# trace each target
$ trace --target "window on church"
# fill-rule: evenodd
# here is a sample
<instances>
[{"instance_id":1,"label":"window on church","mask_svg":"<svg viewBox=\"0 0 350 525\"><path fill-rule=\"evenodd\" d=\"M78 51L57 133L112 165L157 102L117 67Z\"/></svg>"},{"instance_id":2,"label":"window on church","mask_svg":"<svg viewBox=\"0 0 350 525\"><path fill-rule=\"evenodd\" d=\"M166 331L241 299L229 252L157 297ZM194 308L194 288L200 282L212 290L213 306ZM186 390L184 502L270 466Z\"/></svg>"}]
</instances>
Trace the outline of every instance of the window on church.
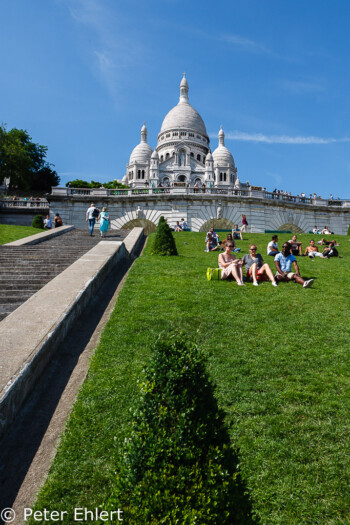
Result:
<instances>
[{"instance_id":1,"label":"window on church","mask_svg":"<svg viewBox=\"0 0 350 525\"><path fill-rule=\"evenodd\" d=\"M192 151L190 154L191 157L194 157L194 153Z\"/></svg>"},{"instance_id":2,"label":"window on church","mask_svg":"<svg viewBox=\"0 0 350 525\"><path fill-rule=\"evenodd\" d=\"M166 138L170 137L171 135L169 132L167 135L166 133Z\"/></svg>"},{"instance_id":3,"label":"window on church","mask_svg":"<svg viewBox=\"0 0 350 525\"><path fill-rule=\"evenodd\" d=\"M143 169L142 171L142 178L143 180L145 176L145 172Z\"/></svg>"},{"instance_id":4,"label":"window on church","mask_svg":"<svg viewBox=\"0 0 350 525\"><path fill-rule=\"evenodd\" d=\"M194 137L194 134L193 133L189 133L190 138L191 137Z\"/></svg>"},{"instance_id":5,"label":"window on church","mask_svg":"<svg viewBox=\"0 0 350 525\"><path fill-rule=\"evenodd\" d=\"M224 180L226 183L226 173L224 173Z\"/></svg>"},{"instance_id":6,"label":"window on church","mask_svg":"<svg viewBox=\"0 0 350 525\"><path fill-rule=\"evenodd\" d=\"M220 178L219 179L221 183L223 179L223 175L221 171L220 173Z\"/></svg>"},{"instance_id":7,"label":"window on church","mask_svg":"<svg viewBox=\"0 0 350 525\"><path fill-rule=\"evenodd\" d=\"M178 136L178 132L173 132L173 136Z\"/></svg>"},{"instance_id":8,"label":"window on church","mask_svg":"<svg viewBox=\"0 0 350 525\"><path fill-rule=\"evenodd\" d=\"M170 156L170 154L168 153L166 153L166 158L167 160Z\"/></svg>"},{"instance_id":9,"label":"window on church","mask_svg":"<svg viewBox=\"0 0 350 525\"><path fill-rule=\"evenodd\" d=\"M188 134L185 132L181 132L181 134L180 132L181 136L185 136Z\"/></svg>"},{"instance_id":10,"label":"window on church","mask_svg":"<svg viewBox=\"0 0 350 525\"><path fill-rule=\"evenodd\" d=\"M198 153L197 155L197 160L200 161L201 159L201 157Z\"/></svg>"},{"instance_id":11,"label":"window on church","mask_svg":"<svg viewBox=\"0 0 350 525\"><path fill-rule=\"evenodd\" d=\"M163 155L161 155L160 160L162 163L164 159Z\"/></svg>"},{"instance_id":12,"label":"window on church","mask_svg":"<svg viewBox=\"0 0 350 525\"><path fill-rule=\"evenodd\" d=\"M137 172L137 178L140 179L141 173L141 172L139 169Z\"/></svg>"}]
</instances>

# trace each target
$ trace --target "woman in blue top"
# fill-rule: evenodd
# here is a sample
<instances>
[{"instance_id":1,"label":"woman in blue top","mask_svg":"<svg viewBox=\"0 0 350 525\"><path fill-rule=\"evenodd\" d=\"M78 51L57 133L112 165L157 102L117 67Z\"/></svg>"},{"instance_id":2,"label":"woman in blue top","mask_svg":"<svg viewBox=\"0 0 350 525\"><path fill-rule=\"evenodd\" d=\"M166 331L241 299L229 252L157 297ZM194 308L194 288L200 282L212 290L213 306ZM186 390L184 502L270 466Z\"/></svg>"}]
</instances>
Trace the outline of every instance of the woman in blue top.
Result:
<instances>
[{"instance_id":1,"label":"woman in blue top","mask_svg":"<svg viewBox=\"0 0 350 525\"><path fill-rule=\"evenodd\" d=\"M109 216L107 212L106 207L103 207L99 218L100 220L100 234L102 238L105 237L108 230L109 222Z\"/></svg>"}]
</instances>

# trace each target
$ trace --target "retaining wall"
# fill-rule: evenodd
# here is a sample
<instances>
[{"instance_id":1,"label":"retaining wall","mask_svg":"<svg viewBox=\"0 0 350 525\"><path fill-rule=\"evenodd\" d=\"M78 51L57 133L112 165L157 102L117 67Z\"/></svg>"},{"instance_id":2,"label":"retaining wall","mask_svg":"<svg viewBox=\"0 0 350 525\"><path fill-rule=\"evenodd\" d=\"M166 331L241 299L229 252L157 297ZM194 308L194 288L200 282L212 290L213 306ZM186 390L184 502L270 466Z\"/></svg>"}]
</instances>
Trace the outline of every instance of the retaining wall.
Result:
<instances>
[{"instance_id":1,"label":"retaining wall","mask_svg":"<svg viewBox=\"0 0 350 525\"><path fill-rule=\"evenodd\" d=\"M142 228L135 228L123 242L102 241L46 285L0 323L0 437L11 423L23 402L34 387L37 380L54 354L58 351L64 338L78 317L83 315L88 304L112 269L123 260L134 257L142 242L144 234Z\"/></svg>"}]
</instances>

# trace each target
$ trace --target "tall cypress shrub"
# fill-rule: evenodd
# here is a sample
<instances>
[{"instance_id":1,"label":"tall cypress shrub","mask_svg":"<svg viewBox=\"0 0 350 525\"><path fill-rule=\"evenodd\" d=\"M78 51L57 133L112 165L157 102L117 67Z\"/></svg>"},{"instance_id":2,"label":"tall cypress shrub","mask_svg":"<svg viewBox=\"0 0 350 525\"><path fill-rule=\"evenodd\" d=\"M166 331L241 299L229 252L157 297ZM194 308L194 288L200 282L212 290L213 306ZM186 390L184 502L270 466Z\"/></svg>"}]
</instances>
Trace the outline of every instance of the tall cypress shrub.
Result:
<instances>
[{"instance_id":1,"label":"tall cypress shrub","mask_svg":"<svg viewBox=\"0 0 350 525\"><path fill-rule=\"evenodd\" d=\"M176 246L175 241L170 228L163 216L161 216L156 230L152 254L161 255L165 255L174 256L178 255Z\"/></svg>"}]
</instances>

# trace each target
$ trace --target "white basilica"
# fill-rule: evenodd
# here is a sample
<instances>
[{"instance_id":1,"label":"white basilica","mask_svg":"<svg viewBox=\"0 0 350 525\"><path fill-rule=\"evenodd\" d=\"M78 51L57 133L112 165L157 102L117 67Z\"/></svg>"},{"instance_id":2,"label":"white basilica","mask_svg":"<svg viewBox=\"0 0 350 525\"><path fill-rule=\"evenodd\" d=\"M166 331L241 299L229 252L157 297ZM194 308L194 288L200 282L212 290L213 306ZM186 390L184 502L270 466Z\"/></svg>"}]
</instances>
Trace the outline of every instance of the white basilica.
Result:
<instances>
[{"instance_id":1,"label":"white basilica","mask_svg":"<svg viewBox=\"0 0 350 525\"><path fill-rule=\"evenodd\" d=\"M198 186L232 188L242 186L237 176L237 169L232 155L224 143L224 132L221 128L218 134L218 146L211 154L210 147L210 142L204 122L198 112L190 105L188 94L189 89L187 80L184 73L180 86L180 98L178 104L170 110L164 119L158 137L157 145L154 152L147 142L147 129L145 123L141 129L141 142L132 150L123 183L132 187L183 186Z\"/></svg>"}]
</instances>

